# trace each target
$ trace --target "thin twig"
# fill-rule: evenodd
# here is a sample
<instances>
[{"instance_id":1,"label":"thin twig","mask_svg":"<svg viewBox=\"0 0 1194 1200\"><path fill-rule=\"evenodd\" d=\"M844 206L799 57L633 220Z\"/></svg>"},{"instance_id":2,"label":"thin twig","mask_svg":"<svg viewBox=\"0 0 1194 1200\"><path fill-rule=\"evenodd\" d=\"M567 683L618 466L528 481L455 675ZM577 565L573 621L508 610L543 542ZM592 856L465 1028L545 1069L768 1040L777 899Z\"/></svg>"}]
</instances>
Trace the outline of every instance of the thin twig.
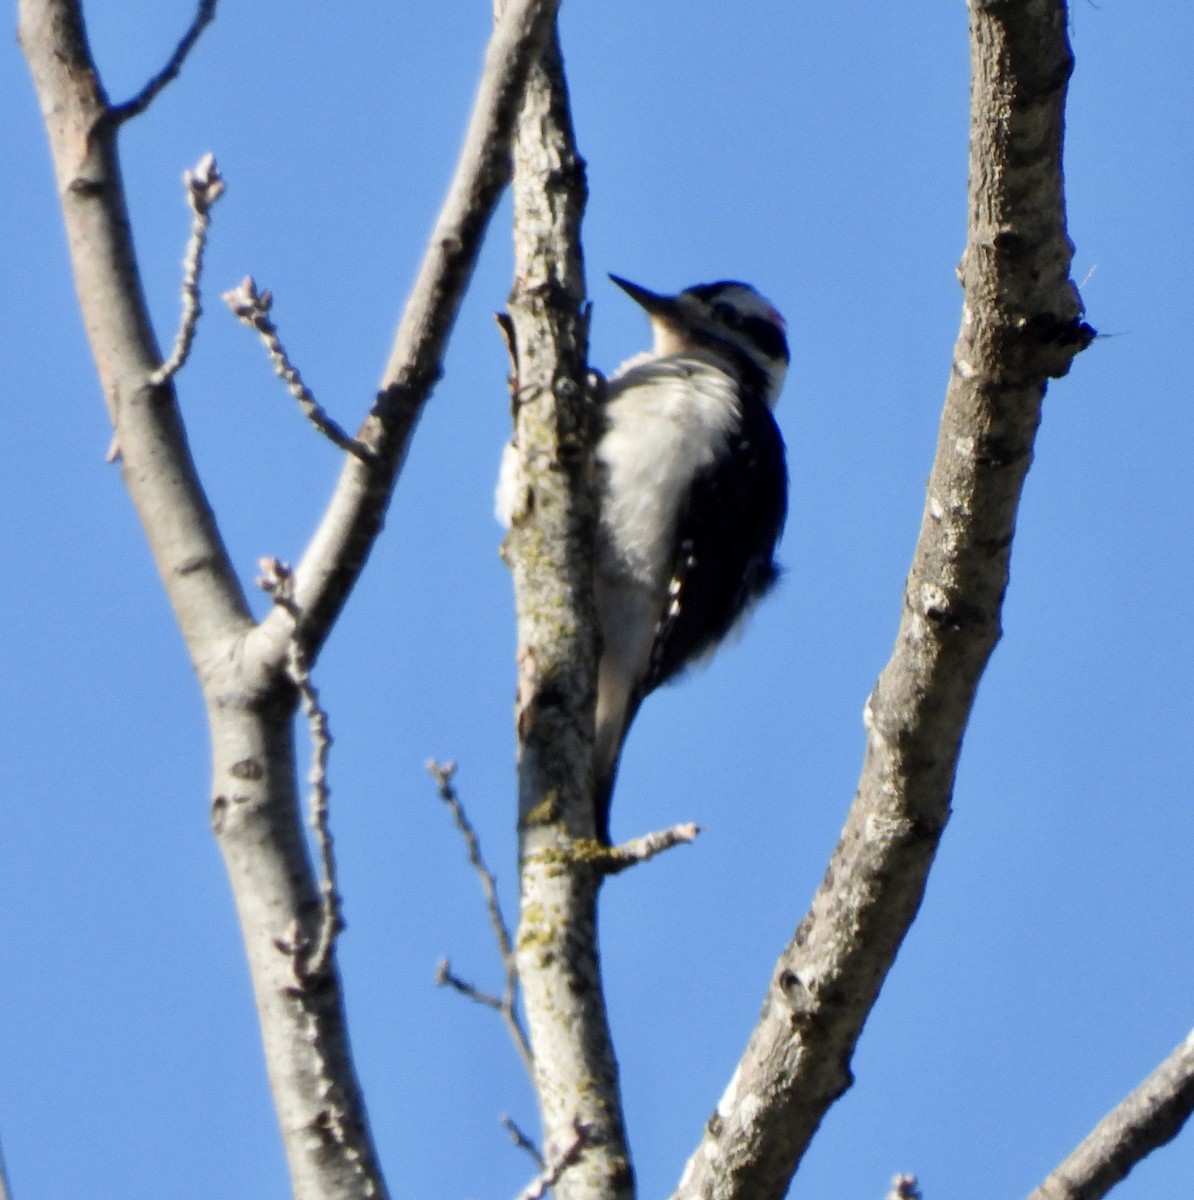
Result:
<instances>
[{"instance_id":1,"label":"thin twig","mask_svg":"<svg viewBox=\"0 0 1194 1200\"><path fill-rule=\"evenodd\" d=\"M441 377L444 349L488 223L510 176L511 134L521 103L529 66L538 56L554 19L560 0L508 0L486 52L487 66L479 85L462 152L399 325L372 412L361 425L358 436L377 453L364 472L355 458L347 461L320 524L296 566L296 595L303 609L307 647L317 653L360 574L383 518L395 480L404 462L411 437L435 382Z\"/></svg>"},{"instance_id":2,"label":"thin twig","mask_svg":"<svg viewBox=\"0 0 1194 1200\"><path fill-rule=\"evenodd\" d=\"M199 318L202 312L199 286L211 208L224 192L225 184L212 154L208 152L193 170L184 172L188 203L193 213L191 234L184 258L184 271L182 285L182 315L170 357L150 377L151 385L158 386L173 377L185 363L192 347Z\"/></svg>"},{"instance_id":3,"label":"thin twig","mask_svg":"<svg viewBox=\"0 0 1194 1200\"><path fill-rule=\"evenodd\" d=\"M1028 1200L1099 1200L1149 1154L1175 1137L1194 1111L1194 1031L1132 1092L1118 1106L1105 1116L1082 1142L1031 1195Z\"/></svg>"},{"instance_id":4,"label":"thin twig","mask_svg":"<svg viewBox=\"0 0 1194 1200\"><path fill-rule=\"evenodd\" d=\"M557 1184L567 1169L579 1161L585 1148L590 1144L593 1136L589 1128L576 1118L572 1123L568 1138L558 1149L550 1143L545 1151L546 1164L538 1176L519 1195L517 1200L542 1200L546 1193Z\"/></svg>"},{"instance_id":5,"label":"thin twig","mask_svg":"<svg viewBox=\"0 0 1194 1200\"><path fill-rule=\"evenodd\" d=\"M444 957L437 965L435 982L438 987L447 986L469 999L500 1012L504 1003L501 998L490 993L482 991L453 972L449 960Z\"/></svg>"},{"instance_id":6,"label":"thin twig","mask_svg":"<svg viewBox=\"0 0 1194 1200\"><path fill-rule=\"evenodd\" d=\"M513 957L512 940L501 910L494 876L483 860L478 836L467 817L453 783L457 766L454 762L442 763L430 759L425 767L436 781L441 799L448 805L457 828L464 839L470 862L480 879L490 920L504 965L511 966L507 982L516 987L517 974L512 965Z\"/></svg>"},{"instance_id":7,"label":"thin twig","mask_svg":"<svg viewBox=\"0 0 1194 1200\"><path fill-rule=\"evenodd\" d=\"M312 761L308 777L311 789L309 823L314 835L320 866L321 918L317 940L308 947L301 947L301 959L296 957L300 979L304 981L321 978L327 972L336 937L344 927L340 896L336 884L335 861L329 817L327 770L332 740L328 718L311 678L306 654L296 636L291 639L289 665L290 677L298 689L304 714L307 719L312 746ZM257 582L278 604L290 612L297 629L299 616L293 597L293 574L289 566L275 558L264 558L258 563L262 573Z\"/></svg>"},{"instance_id":8,"label":"thin twig","mask_svg":"<svg viewBox=\"0 0 1194 1200\"><path fill-rule=\"evenodd\" d=\"M503 993L500 999L478 991L452 976L445 959L441 964L439 982L499 1011L509 1031L528 1074L534 1080L534 1063L530 1042L517 1010L519 980L516 957L512 939L501 909L495 878L483 859L479 839L465 812L453 783L456 763L440 763L430 759L425 766L437 784L439 796L450 809L456 827L464 839L469 860L481 883L487 911L502 963L504 975Z\"/></svg>"},{"instance_id":9,"label":"thin twig","mask_svg":"<svg viewBox=\"0 0 1194 1200\"><path fill-rule=\"evenodd\" d=\"M613 875L650 859L676 846L691 843L700 834L700 827L694 823L681 823L667 829L650 833L608 849L603 862L605 874Z\"/></svg>"},{"instance_id":10,"label":"thin twig","mask_svg":"<svg viewBox=\"0 0 1194 1200\"><path fill-rule=\"evenodd\" d=\"M280 340L277 329L269 315L273 300L272 293L267 289L258 290L252 276L246 276L238 287L223 294L223 299L239 321L257 332L265 346L276 374L283 380L305 416L320 432L338 447L364 461L369 461L371 453L364 445L344 431L322 408L302 379Z\"/></svg>"},{"instance_id":11,"label":"thin twig","mask_svg":"<svg viewBox=\"0 0 1194 1200\"><path fill-rule=\"evenodd\" d=\"M528 1153L536 1163L539 1170L543 1170L545 1166L543 1155L535 1144L508 1114L502 1114L500 1121L509 1134L514 1145Z\"/></svg>"},{"instance_id":12,"label":"thin twig","mask_svg":"<svg viewBox=\"0 0 1194 1200\"><path fill-rule=\"evenodd\" d=\"M159 73L152 77L134 97L108 110L105 120L117 126L145 112L159 94L179 75L186 59L206 27L214 19L217 0L200 0L191 24L177 45L171 57Z\"/></svg>"}]
</instances>

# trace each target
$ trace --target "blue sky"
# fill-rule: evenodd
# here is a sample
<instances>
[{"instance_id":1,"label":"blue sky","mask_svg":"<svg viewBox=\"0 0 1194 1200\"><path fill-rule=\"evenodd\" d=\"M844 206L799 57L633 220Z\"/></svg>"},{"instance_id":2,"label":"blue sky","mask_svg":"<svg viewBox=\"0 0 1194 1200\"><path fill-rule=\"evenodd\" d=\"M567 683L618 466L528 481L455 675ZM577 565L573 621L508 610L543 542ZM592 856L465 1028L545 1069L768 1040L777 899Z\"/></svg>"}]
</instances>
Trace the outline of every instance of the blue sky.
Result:
<instances>
[{"instance_id":1,"label":"blue sky","mask_svg":"<svg viewBox=\"0 0 1194 1200\"><path fill-rule=\"evenodd\" d=\"M861 705L891 649L961 307L954 271L964 240L967 76L964 5L889 6L567 1L562 31L592 193L586 225L595 365L608 369L647 342L643 317L604 277L611 270L662 291L728 276L753 281L787 316L794 363L779 410L794 479L782 586L713 665L647 703L630 738L612 821L619 837L691 818L708 828L699 842L610 883L603 907L604 963L642 1195L667 1195L744 1046L775 958L816 888L853 792L862 753ZM1078 1L1070 14L1078 67L1071 90L1067 166L1075 272L1100 338L1050 393L1018 530L1004 629L967 736L950 823L923 908L860 1042L854 1087L828 1117L793 1190L801 1198L880 1197L894 1171L917 1171L930 1200L1024 1195L1192 1026L1194 895L1190 791L1192 490L1187 298L1191 259L1191 11ZM3 919L0 930L0 1130L17 1200L103 1196L264 1198L288 1195L232 906L208 823L207 754L199 695L117 472L102 461L110 436L74 302L44 137L25 68L12 38L0 44L1 145L9 167L0 284L4 591ZM509 213L500 212L376 554L316 672L334 729L332 813L349 929L339 943L357 1056L393 1192L482 1198L514 1195L530 1171L497 1124L502 1111L535 1128L533 1101L499 1021L431 985L440 956L483 986L498 970L474 878L422 764L430 756L460 761L459 786L513 910L513 601L491 514L492 480L508 424L504 353L491 318L510 289ZM236 564L249 579L260 555L296 558L334 481L338 456L301 421L254 340L216 300L249 271L276 294L274 314L305 377L335 417L351 428L366 408L455 156L488 31L488 4L300 6L226 1L183 76L122 138L138 248L161 341L173 336L187 222L180 173L212 149L229 183L209 243L206 320L179 389L194 448ZM164 61L192 11L182 0L88 4L94 46L113 97L128 96ZM1194 1134L1139 1168L1116 1195L1139 1200L1188 1194L1194 1175Z\"/></svg>"}]
</instances>

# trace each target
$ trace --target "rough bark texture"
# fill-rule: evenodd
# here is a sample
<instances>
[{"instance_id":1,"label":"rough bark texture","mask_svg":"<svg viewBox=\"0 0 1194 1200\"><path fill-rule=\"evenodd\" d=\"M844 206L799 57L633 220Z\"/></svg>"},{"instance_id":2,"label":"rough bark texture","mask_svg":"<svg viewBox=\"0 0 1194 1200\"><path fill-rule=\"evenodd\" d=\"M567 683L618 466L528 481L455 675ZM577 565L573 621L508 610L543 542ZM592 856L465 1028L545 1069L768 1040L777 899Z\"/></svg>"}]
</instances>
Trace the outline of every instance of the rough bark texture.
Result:
<instances>
[{"instance_id":1,"label":"rough bark texture","mask_svg":"<svg viewBox=\"0 0 1194 1200\"><path fill-rule=\"evenodd\" d=\"M1100 1200L1151 1152L1174 1138L1194 1111L1194 1032L1134 1091L1107 1116L1075 1150L1031 1195L1028 1200Z\"/></svg>"},{"instance_id":2,"label":"rough bark texture","mask_svg":"<svg viewBox=\"0 0 1194 1200\"><path fill-rule=\"evenodd\" d=\"M1072 64L1064 0L971 3L971 135L968 242L959 272L966 296L923 521L907 585L896 648L866 706L867 748L858 792L822 885L775 969L758 1024L736 1071L683 1175L676 1197L763 1200L781 1197L827 1108L851 1084L850 1059L861 1028L921 900L928 871L947 819L959 749L979 678L996 643L1016 514L1048 378L1062 376L1093 334L1080 320L1081 302L1068 274L1072 248L1066 235L1061 164L1064 100Z\"/></svg>"},{"instance_id":3,"label":"rough bark texture","mask_svg":"<svg viewBox=\"0 0 1194 1200\"><path fill-rule=\"evenodd\" d=\"M543 1126L548 1145L563 1146L577 1125L584 1130L585 1153L563 1173L554 1190L564 1200L629 1196L634 1188L624 1136L616 1067L600 982L595 909L601 877L592 803L591 760L596 653L591 579L594 512L590 476L589 404L585 394L587 339L584 278L579 233L585 195L584 166L575 147L557 40L553 39L529 77L515 145L514 172L516 269L508 327L515 366L516 440L522 460L522 497L505 550L514 575L519 623L519 795L521 899L517 951Z\"/></svg>"},{"instance_id":4,"label":"rough bark texture","mask_svg":"<svg viewBox=\"0 0 1194 1200\"><path fill-rule=\"evenodd\" d=\"M386 1196L351 1056L334 953L315 954L330 920L306 847L294 763L292 722L297 694L288 671L296 618L305 660L313 658L358 576L381 523L415 421L439 373L443 350L489 219L508 178L512 130L529 66L537 59L554 17L557 0L511 0L495 29L460 164L403 318L381 390L360 435L368 453L349 457L327 513L293 577L293 597L255 626L191 459L171 380L151 382L162 359L148 316L131 237L115 139L124 119L148 105L110 106L88 47L78 0L21 0L19 33L34 78L50 139L78 296L116 436L124 476L194 664L206 702L213 749L212 817L241 920L271 1082L296 1197L306 1200Z\"/></svg>"}]
</instances>

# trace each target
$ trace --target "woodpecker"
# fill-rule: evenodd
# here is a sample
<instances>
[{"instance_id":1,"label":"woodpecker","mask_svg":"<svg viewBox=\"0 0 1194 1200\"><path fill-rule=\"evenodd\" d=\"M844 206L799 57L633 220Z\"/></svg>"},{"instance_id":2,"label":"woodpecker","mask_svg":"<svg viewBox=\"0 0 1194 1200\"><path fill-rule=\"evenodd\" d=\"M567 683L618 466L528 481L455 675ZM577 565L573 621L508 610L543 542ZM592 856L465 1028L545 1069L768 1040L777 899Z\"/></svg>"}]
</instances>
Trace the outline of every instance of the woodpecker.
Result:
<instances>
[{"instance_id":1,"label":"woodpecker","mask_svg":"<svg viewBox=\"0 0 1194 1200\"><path fill-rule=\"evenodd\" d=\"M602 645L598 669L594 757L594 801L598 836L608 843L611 792L624 739L644 697L697 661L709 657L779 576L774 554L787 514L787 476L784 445L772 412L788 369L789 353L782 316L753 287L733 280L698 285L664 296L611 274L610 279L645 310L653 331L653 348L624 362L607 380L595 453L598 482L598 543L595 550L594 595ZM518 460L513 445L506 448L497 495L498 519L509 526L518 486Z\"/></svg>"}]
</instances>

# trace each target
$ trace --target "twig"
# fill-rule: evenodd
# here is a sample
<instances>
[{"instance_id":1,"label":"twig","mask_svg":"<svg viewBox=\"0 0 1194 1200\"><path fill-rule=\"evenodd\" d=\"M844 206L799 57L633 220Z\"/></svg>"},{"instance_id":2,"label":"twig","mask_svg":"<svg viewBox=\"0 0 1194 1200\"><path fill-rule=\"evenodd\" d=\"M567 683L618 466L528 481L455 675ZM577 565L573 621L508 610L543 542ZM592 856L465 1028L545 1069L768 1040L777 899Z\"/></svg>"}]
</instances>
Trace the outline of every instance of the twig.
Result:
<instances>
[{"instance_id":1,"label":"twig","mask_svg":"<svg viewBox=\"0 0 1194 1200\"><path fill-rule=\"evenodd\" d=\"M457 767L454 762L442 763L430 759L425 766L436 782L440 798L448 805L457 828L464 839L470 862L480 879L490 920L504 964L510 968L507 979L509 984L516 987L517 975L512 963L513 959L512 940L501 910L494 876L483 860L478 837L466 815L453 783Z\"/></svg>"},{"instance_id":2,"label":"twig","mask_svg":"<svg viewBox=\"0 0 1194 1200\"><path fill-rule=\"evenodd\" d=\"M885 1200L923 1200L918 1181L917 1176L913 1174L898 1174L893 1179L888 1193Z\"/></svg>"},{"instance_id":3,"label":"twig","mask_svg":"<svg viewBox=\"0 0 1194 1200\"><path fill-rule=\"evenodd\" d=\"M484 1006L500 1011L502 1007L502 999L490 993L482 991L453 972L449 960L443 957L437 965L435 981L437 986L447 986L468 998Z\"/></svg>"},{"instance_id":4,"label":"twig","mask_svg":"<svg viewBox=\"0 0 1194 1200\"><path fill-rule=\"evenodd\" d=\"M280 996L290 965L270 949L282 930L311 925L310 906L319 889L291 800L290 748L278 733L279 714L266 703L289 667L293 615L275 604L258 631L195 467L176 405L125 401L146 389L148 372L161 360L144 316L148 307L136 263L112 120L95 122L106 92L85 35L80 0L19 0L18 34L36 85L56 170L83 321L99 363L106 407L125 431L126 483L193 661L216 666L201 679L212 714L213 777L243 781L244 794L268 807L265 831L257 820L225 821L228 795L214 795L212 809L237 905L285 1150L296 1187L312 1195L345 1194L347 1178L363 1178L353 1195L387 1196L346 1031L343 991L333 971L299 1004ZM559 0L510 0L490 42L464 148L398 334L375 409L365 423L376 457L345 456L339 483L296 573L295 601L302 614L301 643L309 663L317 655L370 554L421 409L440 374L444 348L494 207L509 175L511 130L529 69L546 37ZM245 732L260 740L266 773L234 757ZM230 689L246 700L234 710L219 701ZM332 1091L339 1114L329 1128L328 1107Z\"/></svg>"},{"instance_id":5,"label":"twig","mask_svg":"<svg viewBox=\"0 0 1194 1200\"><path fill-rule=\"evenodd\" d=\"M664 830L653 832L608 849L603 865L606 874L613 875L652 858L678 845L691 843L700 834L700 827L694 823L682 823Z\"/></svg>"},{"instance_id":6,"label":"twig","mask_svg":"<svg viewBox=\"0 0 1194 1200\"><path fill-rule=\"evenodd\" d=\"M1143 1158L1175 1137L1194 1110L1194 1030L1148 1078L1101 1120L1083 1141L1030 1196L1028 1200L1098 1200L1127 1175Z\"/></svg>"},{"instance_id":7,"label":"twig","mask_svg":"<svg viewBox=\"0 0 1194 1200\"><path fill-rule=\"evenodd\" d=\"M534 1143L508 1114L503 1114L500 1119L503 1126L509 1134L514 1145L518 1148L525 1150L534 1160L540 1170L544 1170L545 1165L542 1153Z\"/></svg>"},{"instance_id":8,"label":"twig","mask_svg":"<svg viewBox=\"0 0 1194 1200\"><path fill-rule=\"evenodd\" d=\"M307 647L318 651L368 558L415 427L432 388L441 375L444 349L489 220L509 178L512 129L522 100L527 73L549 33L560 0L508 0L486 52L487 68L482 76L461 155L400 322L372 412L360 426L359 436L376 454L364 472L356 459L347 460L324 516L296 567L296 595L303 609Z\"/></svg>"},{"instance_id":9,"label":"twig","mask_svg":"<svg viewBox=\"0 0 1194 1200\"><path fill-rule=\"evenodd\" d=\"M184 270L182 286L182 315L170 357L150 375L150 383L156 387L173 377L185 363L192 347L199 318L202 312L199 285L210 217L210 210L226 189L212 153L207 153L193 170L184 172L188 203L193 213L191 234L184 258Z\"/></svg>"},{"instance_id":10,"label":"twig","mask_svg":"<svg viewBox=\"0 0 1194 1200\"><path fill-rule=\"evenodd\" d=\"M340 896L336 885L335 862L329 816L327 770L332 740L327 714L320 704L318 692L311 679L307 656L295 635L290 644L289 674L299 692L312 743L312 761L308 777L311 789L309 823L314 834L320 865L321 920L317 940L308 947L295 946L299 978L304 982L322 977L327 971L336 937L344 927ZM299 614L293 598L293 573L288 565L275 558L264 558L258 563L262 573L257 582L276 602L290 613L298 628Z\"/></svg>"},{"instance_id":11,"label":"twig","mask_svg":"<svg viewBox=\"0 0 1194 1200\"><path fill-rule=\"evenodd\" d=\"M159 73L152 77L134 97L108 110L105 120L117 126L145 112L162 90L178 77L186 59L206 27L214 19L217 0L200 0L191 24L177 45L171 57Z\"/></svg>"},{"instance_id":12,"label":"twig","mask_svg":"<svg viewBox=\"0 0 1194 1200\"><path fill-rule=\"evenodd\" d=\"M517 1200L541 1200L544 1195L559 1182L566 1170L578 1162L585 1148L592 1142L592 1132L577 1117L572 1123L568 1138L558 1150L553 1144L549 1144L545 1152L546 1164L538 1176L519 1195Z\"/></svg>"},{"instance_id":13,"label":"twig","mask_svg":"<svg viewBox=\"0 0 1194 1200\"><path fill-rule=\"evenodd\" d=\"M438 981L498 1011L505 1022L528 1074L534 1079L534 1062L529 1040L517 1011L519 979L515 952L509 929L502 913L494 876L484 861L476 832L467 817L453 783L456 764L429 760L425 766L437 784L439 796L450 809L456 827L464 839L469 860L481 883L487 911L502 963L504 975L503 994L499 998L480 992L452 976L446 960L441 963Z\"/></svg>"},{"instance_id":14,"label":"twig","mask_svg":"<svg viewBox=\"0 0 1194 1200\"><path fill-rule=\"evenodd\" d=\"M276 374L283 380L305 416L320 432L338 447L367 462L372 455L365 446L347 433L324 411L302 379L279 338L277 329L269 315L273 300L272 293L267 289L258 290L252 276L246 276L238 287L224 293L222 298L240 321L257 332L265 346Z\"/></svg>"}]
</instances>

